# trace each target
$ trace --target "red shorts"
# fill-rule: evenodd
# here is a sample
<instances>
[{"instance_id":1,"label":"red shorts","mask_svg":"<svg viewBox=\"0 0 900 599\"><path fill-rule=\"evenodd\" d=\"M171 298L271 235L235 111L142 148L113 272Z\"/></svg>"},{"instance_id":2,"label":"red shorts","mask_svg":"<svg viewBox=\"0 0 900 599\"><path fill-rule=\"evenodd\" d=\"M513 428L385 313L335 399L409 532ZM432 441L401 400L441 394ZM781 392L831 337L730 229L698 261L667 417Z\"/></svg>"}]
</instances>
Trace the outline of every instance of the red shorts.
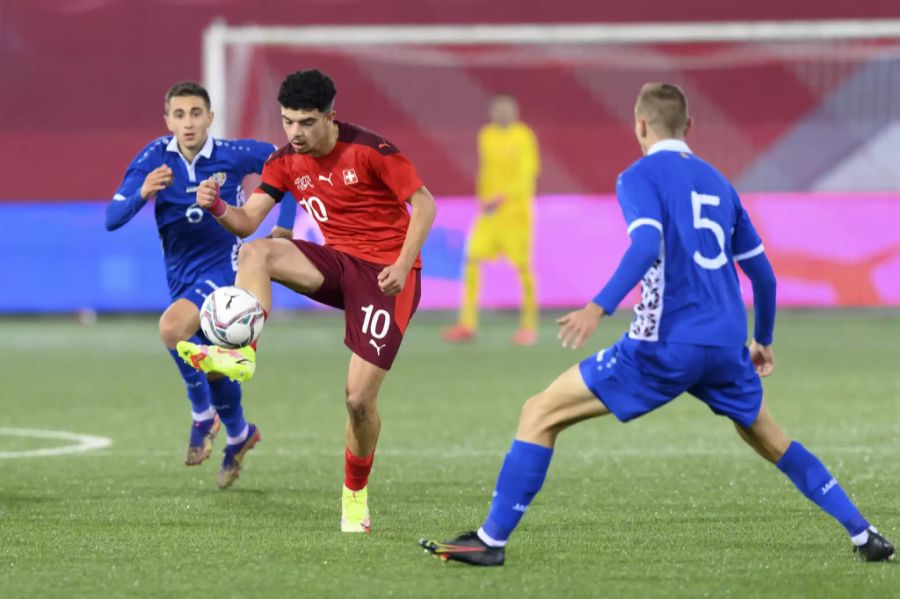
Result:
<instances>
[{"instance_id":1,"label":"red shorts","mask_svg":"<svg viewBox=\"0 0 900 599\"><path fill-rule=\"evenodd\" d=\"M398 352L407 326L418 305L421 289L421 269L411 269L401 293L395 296L387 296L380 289L377 278L384 266L366 261L330 247L301 240L292 240L296 246L324 276L324 282L316 292L306 295L313 300L345 311L345 344L352 352L382 369L389 370Z\"/></svg>"}]
</instances>

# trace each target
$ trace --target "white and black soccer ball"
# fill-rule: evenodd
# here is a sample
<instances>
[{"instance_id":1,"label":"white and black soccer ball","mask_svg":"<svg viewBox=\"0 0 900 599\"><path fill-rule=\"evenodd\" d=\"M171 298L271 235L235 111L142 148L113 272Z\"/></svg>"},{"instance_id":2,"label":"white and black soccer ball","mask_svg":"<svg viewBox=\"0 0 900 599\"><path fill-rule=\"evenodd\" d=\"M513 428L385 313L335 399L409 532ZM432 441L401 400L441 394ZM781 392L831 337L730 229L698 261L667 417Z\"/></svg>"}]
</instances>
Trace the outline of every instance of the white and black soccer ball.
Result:
<instances>
[{"instance_id":1,"label":"white and black soccer ball","mask_svg":"<svg viewBox=\"0 0 900 599\"><path fill-rule=\"evenodd\" d=\"M210 342L223 348L236 349L250 345L257 339L263 327L265 317L263 308L254 294L246 290L233 286L219 287L207 296L200 310L200 326L203 333Z\"/></svg>"}]
</instances>

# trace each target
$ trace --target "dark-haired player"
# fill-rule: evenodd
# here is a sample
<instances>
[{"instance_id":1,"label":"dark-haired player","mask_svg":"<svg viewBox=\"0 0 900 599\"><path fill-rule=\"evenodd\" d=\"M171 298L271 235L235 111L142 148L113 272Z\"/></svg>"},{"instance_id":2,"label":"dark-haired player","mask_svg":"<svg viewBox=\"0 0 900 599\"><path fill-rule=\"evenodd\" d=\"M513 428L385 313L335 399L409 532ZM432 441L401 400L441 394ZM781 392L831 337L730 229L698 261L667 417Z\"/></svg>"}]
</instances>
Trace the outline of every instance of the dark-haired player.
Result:
<instances>
[{"instance_id":1,"label":"dark-haired player","mask_svg":"<svg viewBox=\"0 0 900 599\"><path fill-rule=\"evenodd\" d=\"M733 187L715 168L693 154L683 139L691 125L685 96L677 85L650 82L641 89L635 108L635 133L644 156L619 176L616 191L632 242L611 280L589 304L559 319L563 347L579 348L606 315L612 313L630 289L642 281L642 298L629 331L616 343L563 372L545 391L529 399L522 408L517 435L499 473L489 515L480 528L444 542L420 540L427 551L445 559L481 566L503 566L505 545L543 484L558 434L579 422L611 413L624 422L656 410L686 392L706 403L713 412L731 418L741 439L785 474L803 494L844 527L861 558L870 561L892 560L895 548L869 524L825 466L801 444L788 438L769 413L760 379L774 371L773 339L776 281L761 240ZM752 281L756 319L753 341L746 347L747 323L736 271L737 262Z\"/></svg>"},{"instance_id":2,"label":"dark-haired player","mask_svg":"<svg viewBox=\"0 0 900 599\"><path fill-rule=\"evenodd\" d=\"M384 137L350 123L335 120L334 102L336 90L331 78L315 69L291 73L281 85L278 97L284 129L290 142L266 161L260 186L243 207L230 206L221 199L218 184L211 179L201 184L197 200L228 230L243 236L253 233L268 213L289 191L319 225L325 240L324 246L300 240L264 239L241 247L236 285L255 293L267 311L271 306L271 281L276 281L319 302L345 311L345 343L352 352L345 390L348 415L345 430L345 474L342 502L342 532L368 532L371 526L367 502L367 483L379 434L378 391L397 354L405 330L417 306L420 293L420 251L436 214L435 202L408 159ZM246 380L254 373L255 362L194 343L181 343L178 350L185 360L208 372L218 372Z\"/></svg>"},{"instance_id":3,"label":"dark-haired player","mask_svg":"<svg viewBox=\"0 0 900 599\"><path fill-rule=\"evenodd\" d=\"M228 487L237 476L242 453L258 436L253 425L246 422L243 416L240 385L217 374L206 376L187 366L178 358L175 347L179 341L190 340L199 341L199 306L215 287L233 285L240 239L220 227L197 205L196 194L199 182L212 178L218 182L223 201L236 206L243 202L242 181L247 174L261 172L265 161L276 148L273 144L250 139L218 140L207 134L214 117L210 109L210 98L205 88L194 82L186 81L175 84L165 95L165 122L172 135L157 138L142 149L132 161L106 212L106 229L112 231L124 225L150 200L155 200L155 216L162 244L169 289L172 302L159 319L159 329L162 340L175 360L185 384L192 409L192 426L185 464L199 465L209 457L220 420L225 425L228 443L218 477L220 488Z\"/></svg>"}]
</instances>

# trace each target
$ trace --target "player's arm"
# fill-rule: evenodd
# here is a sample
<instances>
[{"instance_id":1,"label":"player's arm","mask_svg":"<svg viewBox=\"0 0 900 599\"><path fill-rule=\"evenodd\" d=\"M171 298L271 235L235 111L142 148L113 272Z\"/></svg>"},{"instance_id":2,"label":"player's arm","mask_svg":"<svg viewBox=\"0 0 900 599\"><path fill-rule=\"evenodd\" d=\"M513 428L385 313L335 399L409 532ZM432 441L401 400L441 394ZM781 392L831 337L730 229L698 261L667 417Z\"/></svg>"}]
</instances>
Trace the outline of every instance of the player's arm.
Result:
<instances>
[{"instance_id":1,"label":"player's arm","mask_svg":"<svg viewBox=\"0 0 900 599\"><path fill-rule=\"evenodd\" d=\"M505 198L503 195L496 193L496 183L493 179L498 175L489 168L491 161L490 155L495 151L496 138L488 127L483 127L479 132L477 144L479 161L476 185L476 196L482 211L489 214L497 209L503 202Z\"/></svg>"},{"instance_id":2,"label":"player's arm","mask_svg":"<svg viewBox=\"0 0 900 599\"><path fill-rule=\"evenodd\" d=\"M172 182L172 170L165 164L151 169L147 155L148 150L144 149L132 162L127 170L122 182L113 197L112 201L107 205L105 225L107 231L116 230L131 220L150 199Z\"/></svg>"},{"instance_id":3,"label":"player's arm","mask_svg":"<svg viewBox=\"0 0 900 599\"><path fill-rule=\"evenodd\" d=\"M259 186L242 207L228 205L220 196L218 185L212 177L198 185L197 204L206 209L229 231L241 237L247 237L256 231L263 220L289 189L282 181L285 177L280 161L271 155L262 168L262 180Z\"/></svg>"},{"instance_id":4,"label":"player's arm","mask_svg":"<svg viewBox=\"0 0 900 599\"><path fill-rule=\"evenodd\" d=\"M240 165L244 175L251 173L261 174L266 162L272 155L277 150L277 146L268 142L259 141L254 139L242 139L234 141L240 160Z\"/></svg>"},{"instance_id":5,"label":"player's arm","mask_svg":"<svg viewBox=\"0 0 900 599\"><path fill-rule=\"evenodd\" d=\"M221 197L218 183L212 177L200 183L197 193L197 204L212 214L225 229L241 237L247 237L256 231L261 223L275 205L276 200L263 191L255 191L242 207L232 206L225 202Z\"/></svg>"},{"instance_id":6,"label":"player's arm","mask_svg":"<svg viewBox=\"0 0 900 599\"><path fill-rule=\"evenodd\" d=\"M617 178L617 197L628 227L627 231L631 242L612 277L596 297L583 308L568 314L557 321L561 326L559 334L563 346L578 349L593 332L605 315L612 314L630 290L634 288L659 256L663 228L659 196L655 183L646 174L630 169Z\"/></svg>"},{"instance_id":7,"label":"player's arm","mask_svg":"<svg viewBox=\"0 0 900 599\"><path fill-rule=\"evenodd\" d=\"M383 269L378 278L381 289L386 295L395 295L401 292L408 274L420 253L434 220L437 212L435 200L430 192L423 186L414 192L408 201L412 206L410 221L405 240L398 258L394 264Z\"/></svg>"},{"instance_id":8,"label":"player's arm","mask_svg":"<svg viewBox=\"0 0 900 599\"><path fill-rule=\"evenodd\" d=\"M236 140L235 145L238 149L238 153L243 176L250 173L262 173L266 162L278 148L271 143L252 139ZM296 217L297 206L293 198L289 197L280 202L280 208L277 222L268 237L287 238L292 238L294 221Z\"/></svg>"},{"instance_id":9,"label":"player's arm","mask_svg":"<svg viewBox=\"0 0 900 599\"><path fill-rule=\"evenodd\" d=\"M534 188L534 182L538 175L541 169L541 160L538 148L537 138L531 129L525 128L522 133L522 151L519 159L520 163L517 171L519 175L518 179L512 183L517 193L525 193Z\"/></svg>"},{"instance_id":10,"label":"player's arm","mask_svg":"<svg viewBox=\"0 0 900 599\"><path fill-rule=\"evenodd\" d=\"M482 128L479 132L477 142L478 167L475 190L477 199L482 203L490 199L487 188L488 186L487 157L489 149L489 134L487 128Z\"/></svg>"},{"instance_id":11,"label":"player's arm","mask_svg":"<svg viewBox=\"0 0 900 599\"><path fill-rule=\"evenodd\" d=\"M286 195L279 204L280 210L276 223L269 235L271 237L293 239L293 230L297 212L297 203L291 195Z\"/></svg>"},{"instance_id":12,"label":"player's arm","mask_svg":"<svg viewBox=\"0 0 900 599\"><path fill-rule=\"evenodd\" d=\"M535 188L535 183L540 169L537 139L529 128L524 128L518 137L519 151L516 165L512 172L507 174L504 178L504 198L519 198L533 196Z\"/></svg>"},{"instance_id":13,"label":"player's arm","mask_svg":"<svg viewBox=\"0 0 900 599\"><path fill-rule=\"evenodd\" d=\"M557 321L561 326L558 337L562 340L562 346L576 349L581 346L594 331L603 317L612 314L631 289L637 285L658 257L661 239L661 230L648 223L643 223L629 231L631 242L612 277L595 298L580 310L568 314Z\"/></svg>"},{"instance_id":14,"label":"player's arm","mask_svg":"<svg viewBox=\"0 0 900 599\"><path fill-rule=\"evenodd\" d=\"M533 131L529 130L529 150L530 170L532 178L537 178L541 171L541 164L539 146L537 138Z\"/></svg>"},{"instance_id":15,"label":"player's arm","mask_svg":"<svg viewBox=\"0 0 900 599\"><path fill-rule=\"evenodd\" d=\"M772 348L775 321L777 284L775 275L761 239L746 212L741 205L735 191L736 212L737 216L732 237L732 248L735 261L751 281L754 299L754 333L750 348L751 357L760 376L768 376L774 371L774 354Z\"/></svg>"},{"instance_id":16,"label":"player's arm","mask_svg":"<svg viewBox=\"0 0 900 599\"><path fill-rule=\"evenodd\" d=\"M386 295L395 295L401 292L408 276L423 246L436 214L436 204L430 192L425 188L412 163L395 149L391 149L386 153L376 152L369 154L369 164L372 174L383 182L393 193L398 200L411 204L410 221L402 248L395 263L384 268L378 275L379 286Z\"/></svg>"},{"instance_id":17,"label":"player's arm","mask_svg":"<svg viewBox=\"0 0 900 599\"><path fill-rule=\"evenodd\" d=\"M751 358L760 376L768 376L774 371L774 354L772 347L776 308L776 278L770 262L764 252L751 258L739 261L741 268L751 281L754 298L754 335L750 347Z\"/></svg>"}]
</instances>

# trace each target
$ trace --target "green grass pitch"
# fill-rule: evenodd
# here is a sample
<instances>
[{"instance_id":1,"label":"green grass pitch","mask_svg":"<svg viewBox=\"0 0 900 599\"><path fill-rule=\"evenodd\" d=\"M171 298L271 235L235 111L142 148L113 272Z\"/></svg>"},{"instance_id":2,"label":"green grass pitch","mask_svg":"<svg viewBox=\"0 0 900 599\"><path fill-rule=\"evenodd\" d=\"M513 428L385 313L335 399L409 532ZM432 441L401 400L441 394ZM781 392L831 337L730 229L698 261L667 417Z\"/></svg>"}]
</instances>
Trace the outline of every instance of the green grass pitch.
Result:
<instances>
[{"instance_id":1,"label":"green grass pitch","mask_svg":"<svg viewBox=\"0 0 900 599\"><path fill-rule=\"evenodd\" d=\"M421 535L444 537L478 525L486 512L497 471L514 432L521 402L586 353L560 349L548 314L539 346L523 350L507 343L516 322L510 315L487 315L478 343L453 348L438 341L448 315L422 315L412 323L405 345L380 397L383 431L369 488L374 530L367 537L339 533L344 418L343 389L347 359L341 318L333 313L274 318L265 331L257 376L245 386L245 412L262 432L263 441L247 458L243 475L231 490L218 491L214 478L225 436L219 437L213 459L196 469L182 466L190 418L182 384L157 337L154 319L103 319L92 327L59 320L0 320L0 427L66 431L112 438L110 447L72 455L9 458L10 453L64 445L69 442L0 435L0 502L0 597L103 597L747 597L900 596L900 564L864 564L853 559L844 530L797 493L786 478L742 444L729 423L689 396L627 426L609 417L579 425L562 435L547 482L509 546L505 568L480 571L425 556L415 543ZM772 411L788 432L820 456L865 513L890 539L900 541L900 322L893 313L781 313L776 334L777 369L765 385ZM605 321L589 346L595 350L610 344L625 328L625 315Z\"/></svg>"}]
</instances>

